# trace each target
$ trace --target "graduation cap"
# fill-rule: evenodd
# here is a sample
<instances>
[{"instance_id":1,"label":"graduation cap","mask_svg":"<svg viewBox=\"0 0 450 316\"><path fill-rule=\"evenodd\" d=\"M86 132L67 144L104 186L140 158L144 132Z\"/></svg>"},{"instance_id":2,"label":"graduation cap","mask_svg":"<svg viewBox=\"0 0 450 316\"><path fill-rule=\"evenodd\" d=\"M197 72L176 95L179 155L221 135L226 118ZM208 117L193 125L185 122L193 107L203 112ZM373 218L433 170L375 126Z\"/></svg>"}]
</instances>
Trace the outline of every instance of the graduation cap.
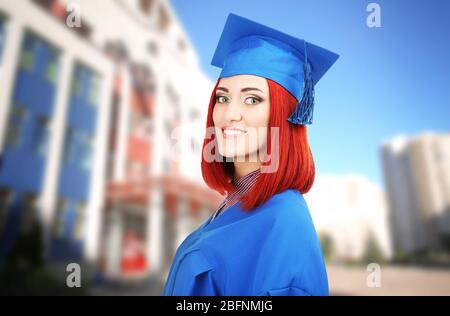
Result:
<instances>
[{"instance_id":1,"label":"graduation cap","mask_svg":"<svg viewBox=\"0 0 450 316\"><path fill-rule=\"evenodd\" d=\"M298 103L294 112L287 121L296 124L312 124L314 97L314 86L339 57L339 55L318 46L247 19L231 13L228 17L212 60L211 64L222 69L219 78L243 74L256 75L270 79L278 83L293 95Z\"/></svg>"}]
</instances>

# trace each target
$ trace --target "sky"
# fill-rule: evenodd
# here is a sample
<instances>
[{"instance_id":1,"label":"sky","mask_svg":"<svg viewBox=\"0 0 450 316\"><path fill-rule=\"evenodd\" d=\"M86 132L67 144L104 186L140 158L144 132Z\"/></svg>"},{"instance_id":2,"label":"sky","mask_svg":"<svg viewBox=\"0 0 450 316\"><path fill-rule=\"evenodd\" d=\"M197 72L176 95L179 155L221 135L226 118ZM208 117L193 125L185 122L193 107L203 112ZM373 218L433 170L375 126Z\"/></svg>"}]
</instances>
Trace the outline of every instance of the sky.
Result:
<instances>
[{"instance_id":1,"label":"sky","mask_svg":"<svg viewBox=\"0 0 450 316\"><path fill-rule=\"evenodd\" d=\"M328 49L340 55L339 59L316 85L314 119L313 124L308 127L308 136L315 161L317 174L342 175L361 175L384 187L380 154L380 144L398 135L412 136L425 132L450 133L450 1L446 0L384 0L380 1L346 0L282 0L278 1L260 0L171 0L174 10L199 57L200 66L214 83L221 71L210 63L228 14L232 12ZM367 5L372 2L379 4L381 11L381 27L368 28L366 21L368 14Z\"/></svg>"}]
</instances>

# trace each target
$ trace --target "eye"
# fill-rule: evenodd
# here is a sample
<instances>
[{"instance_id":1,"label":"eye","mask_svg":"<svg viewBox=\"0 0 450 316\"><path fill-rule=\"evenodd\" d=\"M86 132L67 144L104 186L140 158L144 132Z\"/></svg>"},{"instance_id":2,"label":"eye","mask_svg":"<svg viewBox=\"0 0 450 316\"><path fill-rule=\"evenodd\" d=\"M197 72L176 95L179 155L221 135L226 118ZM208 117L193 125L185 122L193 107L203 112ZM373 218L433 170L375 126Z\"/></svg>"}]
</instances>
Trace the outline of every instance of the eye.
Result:
<instances>
[{"instance_id":1,"label":"eye","mask_svg":"<svg viewBox=\"0 0 450 316\"><path fill-rule=\"evenodd\" d=\"M248 97L247 99L246 97L245 103L248 104L252 105L257 104L262 101L258 98L254 97Z\"/></svg>"},{"instance_id":2,"label":"eye","mask_svg":"<svg viewBox=\"0 0 450 316\"><path fill-rule=\"evenodd\" d=\"M215 97L216 103L225 103L227 101L227 97L223 96L217 96Z\"/></svg>"}]
</instances>

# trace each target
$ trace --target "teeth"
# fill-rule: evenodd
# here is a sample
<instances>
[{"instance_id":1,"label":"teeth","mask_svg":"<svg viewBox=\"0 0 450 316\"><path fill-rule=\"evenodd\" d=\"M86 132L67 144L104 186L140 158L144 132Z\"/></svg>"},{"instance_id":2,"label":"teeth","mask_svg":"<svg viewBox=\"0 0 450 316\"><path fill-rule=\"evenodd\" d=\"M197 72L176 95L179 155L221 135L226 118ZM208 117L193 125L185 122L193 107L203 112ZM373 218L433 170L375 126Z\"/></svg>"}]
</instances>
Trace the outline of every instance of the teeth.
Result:
<instances>
[{"instance_id":1,"label":"teeth","mask_svg":"<svg viewBox=\"0 0 450 316\"><path fill-rule=\"evenodd\" d=\"M224 130L224 134L227 135L231 135L229 136L244 134L245 132L237 130Z\"/></svg>"}]
</instances>

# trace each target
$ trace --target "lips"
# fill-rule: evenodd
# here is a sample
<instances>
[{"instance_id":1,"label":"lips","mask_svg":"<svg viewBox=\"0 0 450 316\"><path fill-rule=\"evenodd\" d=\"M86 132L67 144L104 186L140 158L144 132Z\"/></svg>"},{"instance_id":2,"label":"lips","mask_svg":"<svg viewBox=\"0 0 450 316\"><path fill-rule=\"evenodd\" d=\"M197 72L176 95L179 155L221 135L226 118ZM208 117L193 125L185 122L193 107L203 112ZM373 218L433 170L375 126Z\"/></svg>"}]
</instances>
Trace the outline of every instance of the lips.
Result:
<instances>
[{"instance_id":1,"label":"lips","mask_svg":"<svg viewBox=\"0 0 450 316\"><path fill-rule=\"evenodd\" d=\"M248 132L242 129L230 127L225 127L223 128L222 129L222 133L225 138L235 137L243 135Z\"/></svg>"}]
</instances>

